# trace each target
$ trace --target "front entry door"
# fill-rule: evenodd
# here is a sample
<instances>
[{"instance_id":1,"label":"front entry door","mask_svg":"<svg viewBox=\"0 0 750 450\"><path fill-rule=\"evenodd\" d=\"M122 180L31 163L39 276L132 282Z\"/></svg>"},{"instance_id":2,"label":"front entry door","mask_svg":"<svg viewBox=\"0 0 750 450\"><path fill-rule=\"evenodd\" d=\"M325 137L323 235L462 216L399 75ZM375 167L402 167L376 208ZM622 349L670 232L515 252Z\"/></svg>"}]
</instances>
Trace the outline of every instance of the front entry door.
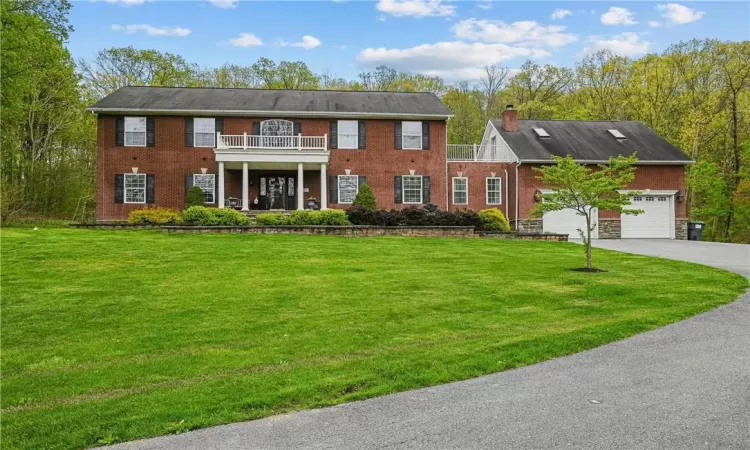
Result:
<instances>
[{"instance_id":1,"label":"front entry door","mask_svg":"<svg viewBox=\"0 0 750 450\"><path fill-rule=\"evenodd\" d=\"M286 177L267 177L268 182L267 191L267 209L276 209L281 210L286 209Z\"/></svg>"}]
</instances>

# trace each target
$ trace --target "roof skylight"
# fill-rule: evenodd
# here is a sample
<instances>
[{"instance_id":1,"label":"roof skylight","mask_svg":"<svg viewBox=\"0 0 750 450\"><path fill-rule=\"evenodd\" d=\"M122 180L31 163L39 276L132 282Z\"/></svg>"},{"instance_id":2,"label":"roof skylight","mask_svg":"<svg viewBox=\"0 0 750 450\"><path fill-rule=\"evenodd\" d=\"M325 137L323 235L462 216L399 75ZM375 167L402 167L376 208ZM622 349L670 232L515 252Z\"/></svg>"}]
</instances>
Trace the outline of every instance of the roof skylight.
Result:
<instances>
[{"instance_id":1,"label":"roof skylight","mask_svg":"<svg viewBox=\"0 0 750 450\"><path fill-rule=\"evenodd\" d=\"M610 129L607 131L617 139L624 139L626 138L619 130L615 129Z\"/></svg>"},{"instance_id":2,"label":"roof skylight","mask_svg":"<svg viewBox=\"0 0 750 450\"><path fill-rule=\"evenodd\" d=\"M541 128L533 128L533 131L536 133L538 137L543 138L549 138L550 136L546 131L545 129Z\"/></svg>"}]
</instances>

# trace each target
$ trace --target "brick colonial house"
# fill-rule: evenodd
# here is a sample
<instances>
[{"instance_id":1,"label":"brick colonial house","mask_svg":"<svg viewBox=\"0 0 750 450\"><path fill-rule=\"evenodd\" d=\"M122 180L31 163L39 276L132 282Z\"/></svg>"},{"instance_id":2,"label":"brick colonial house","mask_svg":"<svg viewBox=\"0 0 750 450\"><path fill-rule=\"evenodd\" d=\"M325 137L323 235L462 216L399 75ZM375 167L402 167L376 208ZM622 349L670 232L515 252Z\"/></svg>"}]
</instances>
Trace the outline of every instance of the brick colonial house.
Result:
<instances>
[{"instance_id":1,"label":"brick colonial house","mask_svg":"<svg viewBox=\"0 0 750 450\"><path fill-rule=\"evenodd\" d=\"M447 145L447 122L453 115L434 94L422 93L137 87L123 87L88 108L98 115L97 190L97 221L124 220L131 210L154 205L182 210L187 190L195 184L203 188L207 205L236 208L243 211L349 207L361 184L367 183L373 190L378 206L386 209L431 203L446 209L501 207L515 229L564 232L575 236L579 218L565 210L536 219L529 215L540 187L531 168L552 162L550 155L571 155L583 162L605 162L610 155L637 153L641 160L633 187L644 192L633 201L647 213L633 220L602 211L599 215L599 238L630 237L658 237L685 238L684 167L692 161L644 125L633 122L519 121L513 108L506 109L501 120L490 120L480 145Z\"/></svg>"}]
</instances>

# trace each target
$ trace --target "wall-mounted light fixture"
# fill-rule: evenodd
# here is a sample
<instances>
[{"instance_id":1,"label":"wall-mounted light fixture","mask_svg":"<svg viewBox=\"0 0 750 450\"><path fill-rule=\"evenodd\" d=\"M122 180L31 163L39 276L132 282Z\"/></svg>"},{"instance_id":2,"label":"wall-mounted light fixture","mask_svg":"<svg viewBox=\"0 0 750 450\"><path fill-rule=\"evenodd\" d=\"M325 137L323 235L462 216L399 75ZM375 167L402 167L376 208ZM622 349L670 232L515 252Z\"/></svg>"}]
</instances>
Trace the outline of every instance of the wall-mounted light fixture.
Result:
<instances>
[{"instance_id":1,"label":"wall-mounted light fixture","mask_svg":"<svg viewBox=\"0 0 750 450\"><path fill-rule=\"evenodd\" d=\"M684 194L680 191L678 190L676 194L675 193L676 200L680 203L682 203L684 200Z\"/></svg>"}]
</instances>

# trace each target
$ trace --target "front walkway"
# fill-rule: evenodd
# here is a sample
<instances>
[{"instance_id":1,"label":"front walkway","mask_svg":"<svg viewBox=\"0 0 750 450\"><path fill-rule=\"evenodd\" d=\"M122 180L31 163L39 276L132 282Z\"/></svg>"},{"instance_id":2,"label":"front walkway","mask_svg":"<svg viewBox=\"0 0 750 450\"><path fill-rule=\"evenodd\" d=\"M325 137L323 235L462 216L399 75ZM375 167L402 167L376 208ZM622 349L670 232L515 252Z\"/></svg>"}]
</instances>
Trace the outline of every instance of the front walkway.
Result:
<instances>
[{"instance_id":1,"label":"front walkway","mask_svg":"<svg viewBox=\"0 0 750 450\"><path fill-rule=\"evenodd\" d=\"M486 448L747 448L750 443L750 390L750 294L746 294L736 302L678 323L581 353L514 370L469 380L332 407L277 416L119 445L118 449L241 449L264 448L363 449L404 448L417 449ZM657 255L726 267L750 277L750 247L696 242L694 241L598 241L596 246L606 246L636 253Z\"/></svg>"}]
</instances>

